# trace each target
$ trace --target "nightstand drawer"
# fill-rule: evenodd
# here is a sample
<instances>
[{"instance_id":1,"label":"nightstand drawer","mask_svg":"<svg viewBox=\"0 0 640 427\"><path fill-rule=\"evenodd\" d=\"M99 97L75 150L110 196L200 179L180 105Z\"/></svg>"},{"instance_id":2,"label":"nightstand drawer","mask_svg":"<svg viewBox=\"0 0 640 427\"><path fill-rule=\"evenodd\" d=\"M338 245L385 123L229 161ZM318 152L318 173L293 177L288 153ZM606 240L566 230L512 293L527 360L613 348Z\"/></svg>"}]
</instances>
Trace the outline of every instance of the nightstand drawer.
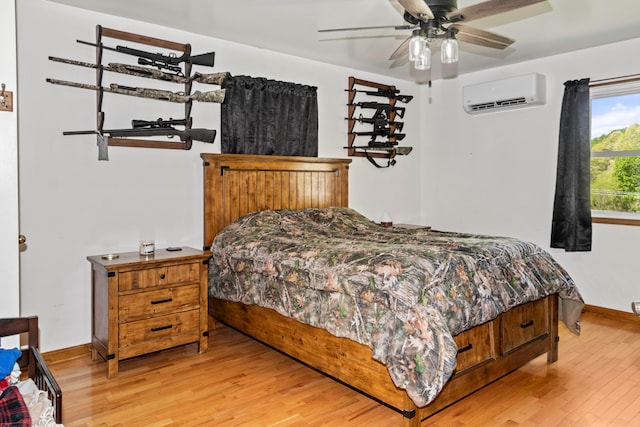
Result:
<instances>
[{"instance_id":1,"label":"nightstand drawer","mask_svg":"<svg viewBox=\"0 0 640 427\"><path fill-rule=\"evenodd\" d=\"M191 264L174 265L156 268L120 272L119 283L119 292L142 289L165 285L176 284L191 282L198 282L200 273L200 265L197 263L189 263Z\"/></svg>"},{"instance_id":2,"label":"nightstand drawer","mask_svg":"<svg viewBox=\"0 0 640 427\"><path fill-rule=\"evenodd\" d=\"M175 310L194 309L199 308L199 299L200 293L199 284L188 285L164 288L145 292L119 296L119 318L121 322L131 318L167 313Z\"/></svg>"},{"instance_id":3,"label":"nightstand drawer","mask_svg":"<svg viewBox=\"0 0 640 427\"><path fill-rule=\"evenodd\" d=\"M172 341L172 345L178 345L182 343L177 341L192 342L198 340L199 330L199 310L191 310L183 312L161 316L143 320L121 324L119 330L119 344L121 356L126 357L132 357L135 352L131 347L135 347L140 349L140 354L156 351L167 347L165 341L169 340Z\"/></svg>"}]
</instances>

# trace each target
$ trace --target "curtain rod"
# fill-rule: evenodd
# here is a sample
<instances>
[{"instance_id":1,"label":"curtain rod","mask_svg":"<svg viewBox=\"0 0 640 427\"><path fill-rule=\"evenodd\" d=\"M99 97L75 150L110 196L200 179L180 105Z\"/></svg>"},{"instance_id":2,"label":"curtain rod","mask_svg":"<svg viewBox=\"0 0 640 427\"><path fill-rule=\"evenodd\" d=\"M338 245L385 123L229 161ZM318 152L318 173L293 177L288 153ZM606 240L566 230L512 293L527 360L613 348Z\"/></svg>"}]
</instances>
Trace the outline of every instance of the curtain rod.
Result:
<instances>
[{"instance_id":1,"label":"curtain rod","mask_svg":"<svg viewBox=\"0 0 640 427\"><path fill-rule=\"evenodd\" d=\"M592 80L589 85L590 87L594 87L610 85L623 83L627 83L631 82L640 81L640 74L633 74L631 75L621 76L596 80Z\"/></svg>"}]
</instances>

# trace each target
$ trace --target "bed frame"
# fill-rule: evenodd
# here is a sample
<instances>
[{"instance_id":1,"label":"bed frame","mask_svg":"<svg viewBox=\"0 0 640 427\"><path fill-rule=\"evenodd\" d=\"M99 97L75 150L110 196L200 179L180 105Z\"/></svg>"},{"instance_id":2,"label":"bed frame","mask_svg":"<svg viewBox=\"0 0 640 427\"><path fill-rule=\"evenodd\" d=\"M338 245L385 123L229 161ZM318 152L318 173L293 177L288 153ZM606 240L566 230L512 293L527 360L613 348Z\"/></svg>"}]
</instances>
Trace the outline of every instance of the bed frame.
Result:
<instances>
[{"instance_id":1,"label":"bed frame","mask_svg":"<svg viewBox=\"0 0 640 427\"><path fill-rule=\"evenodd\" d=\"M38 317L36 316L12 318L4 318L0 319L0 337L7 337L16 335L27 334L27 340L26 347L22 349L22 355L18 361L21 370L26 371L28 377L32 379L39 390L46 391L54 409L54 419L57 424L62 424L62 392L60 388L45 362L39 350L38 344L39 340Z\"/></svg>"},{"instance_id":2,"label":"bed frame","mask_svg":"<svg viewBox=\"0 0 640 427\"><path fill-rule=\"evenodd\" d=\"M273 310L250 305L209 298L209 315L218 320L334 378L394 409L402 414L405 427L417 427L429 416L545 353L550 364L558 359L558 321L557 294L517 307L491 321L453 337L459 347L456 371L437 398L425 407L417 408L404 390L395 387L385 366L374 360L369 347L347 339L334 336L325 331L282 316ZM204 169L204 249L209 250L216 234L229 223L250 212L268 209L344 206L348 206L348 169L351 159L333 159L253 155L201 154Z\"/></svg>"}]
</instances>

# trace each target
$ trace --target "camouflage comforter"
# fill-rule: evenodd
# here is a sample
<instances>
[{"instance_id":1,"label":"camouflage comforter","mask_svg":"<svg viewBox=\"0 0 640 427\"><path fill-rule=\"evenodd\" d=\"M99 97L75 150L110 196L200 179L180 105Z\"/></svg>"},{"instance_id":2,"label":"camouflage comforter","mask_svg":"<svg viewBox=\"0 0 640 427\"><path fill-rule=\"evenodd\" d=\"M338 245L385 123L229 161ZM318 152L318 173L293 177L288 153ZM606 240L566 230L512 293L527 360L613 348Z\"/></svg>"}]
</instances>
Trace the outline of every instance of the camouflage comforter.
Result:
<instances>
[{"instance_id":1,"label":"camouflage comforter","mask_svg":"<svg viewBox=\"0 0 640 427\"><path fill-rule=\"evenodd\" d=\"M264 211L247 215L220 232L214 242L210 270L209 293L214 297L272 308L281 314L369 346L375 359L386 365L396 386L405 389L418 407L424 406L435 398L455 368L457 349L451 336L488 321L517 305L557 293L565 305L573 306L571 319L562 319L573 332L579 333L579 313L583 302L572 280L547 252L533 244L513 239L416 229L384 228L348 208Z\"/></svg>"}]
</instances>

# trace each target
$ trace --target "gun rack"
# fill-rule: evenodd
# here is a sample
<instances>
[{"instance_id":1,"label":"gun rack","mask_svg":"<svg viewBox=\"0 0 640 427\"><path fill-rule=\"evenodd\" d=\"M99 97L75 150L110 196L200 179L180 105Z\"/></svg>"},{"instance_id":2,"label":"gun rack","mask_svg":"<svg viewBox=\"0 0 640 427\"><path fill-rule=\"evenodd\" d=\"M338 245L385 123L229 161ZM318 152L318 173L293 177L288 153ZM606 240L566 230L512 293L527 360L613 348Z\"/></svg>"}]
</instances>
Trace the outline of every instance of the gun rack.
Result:
<instances>
[{"instance_id":1,"label":"gun rack","mask_svg":"<svg viewBox=\"0 0 640 427\"><path fill-rule=\"evenodd\" d=\"M360 120L355 116L357 108L364 112L364 110L355 102L358 92L370 90L379 90L396 92L396 87L392 85L387 85L360 79L353 77L349 77L348 82L348 117L346 118L348 122L348 146L344 148L348 149L348 156L354 157L365 157L371 161L375 165L379 167L372 158L388 159L391 165L396 164L392 159L399 153L393 148L397 143L395 136L388 137L389 149L385 151L366 150L355 144L356 138L358 136L354 130L356 123ZM386 103L379 104L388 104L389 107L385 123L388 127L390 136L396 133L396 112L395 108L397 100L395 97L388 97ZM357 87L362 85L363 89ZM373 115L376 116L377 112Z\"/></svg>"},{"instance_id":2,"label":"gun rack","mask_svg":"<svg viewBox=\"0 0 640 427\"><path fill-rule=\"evenodd\" d=\"M183 44L108 28L96 25L96 63L98 66L96 69L96 86L99 88L96 93L96 103L97 107L96 128L99 134L102 135L105 116L102 110L102 104L104 93L102 86L103 70L101 66L103 50L102 45L102 39L105 37L148 45L188 54L192 53L190 44ZM190 138L185 141L176 142L168 141L158 141L142 139L108 137L107 141L109 146L143 147L148 148L182 149L189 150L192 145L192 139ZM185 129L191 129L191 116L192 101L190 100L185 103L185 114L186 122ZM191 94L192 81L188 81L184 86L184 94ZM184 68L185 66L184 75L187 76L191 74L191 63L185 61Z\"/></svg>"},{"instance_id":3,"label":"gun rack","mask_svg":"<svg viewBox=\"0 0 640 427\"><path fill-rule=\"evenodd\" d=\"M140 147L189 150L194 139L205 142L213 142L216 131L205 129L193 129L191 115L193 99L204 102L223 102L225 89L202 93L198 91L191 95L193 78L202 83L221 85L228 73L196 74L192 76L192 65L196 64L213 67L215 51L192 57L190 44L179 43L104 27L96 25L96 43L78 40L79 43L95 46L96 60L95 64L49 56L49 60L96 69L96 86L87 84L47 78L50 83L96 90L96 130L63 132L64 135L98 134L99 160L108 160L107 146ZM122 129L108 130L104 129L105 115L103 104L105 92L176 102L184 105L184 119L174 120L157 119L157 125L148 120L132 120L132 126L146 128L150 126L151 130ZM123 86L113 83L107 87L103 87L103 71L107 71L147 78L172 82L184 85L184 91L174 92L163 90ZM104 49L113 50L128 56L138 56L138 65L111 63L106 66L102 65ZM105 38L113 39L151 46L172 52L168 54L154 53L122 46L114 42L116 48L102 44ZM135 139L149 136L180 136L180 141L144 139ZM184 126L184 131L173 128L173 125ZM171 70L166 72L160 70Z\"/></svg>"}]
</instances>

